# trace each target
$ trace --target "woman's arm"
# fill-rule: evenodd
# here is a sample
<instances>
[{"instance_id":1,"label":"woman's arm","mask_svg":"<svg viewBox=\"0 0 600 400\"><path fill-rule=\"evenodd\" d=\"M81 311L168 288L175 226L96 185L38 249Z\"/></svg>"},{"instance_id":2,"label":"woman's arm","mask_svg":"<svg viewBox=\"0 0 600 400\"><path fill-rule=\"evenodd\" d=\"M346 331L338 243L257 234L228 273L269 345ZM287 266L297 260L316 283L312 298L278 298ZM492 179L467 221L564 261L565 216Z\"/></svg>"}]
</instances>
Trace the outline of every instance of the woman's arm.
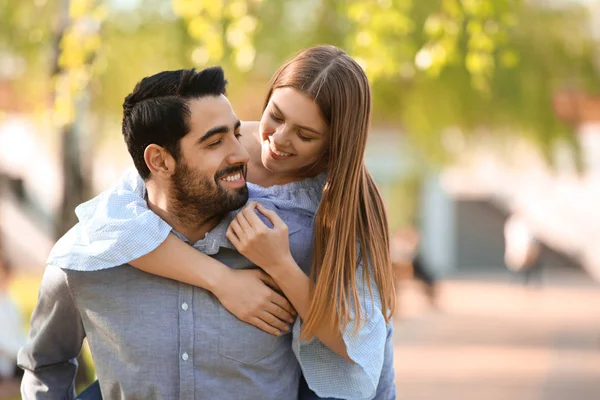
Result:
<instances>
[{"instance_id":1,"label":"woman's arm","mask_svg":"<svg viewBox=\"0 0 600 400\"><path fill-rule=\"evenodd\" d=\"M300 269L292 259L289 248L288 230L286 224L272 211L267 210L259 205L251 204L242 211L231 224L227 236L241 253L272 276L295 307L302 318L298 319L294 326L292 347L300 364L309 387L322 398L341 398L352 400L371 398L377 395L377 390L382 372L388 339L386 322L381 307L381 302L378 290L368 291L366 282L362 280L362 264L357 266L358 286L361 317L357 318L353 315L346 327L320 327L316 333L316 338L307 342L300 340L303 319L307 316L309 301L309 279ZM270 220L274 228L269 228L256 216L255 209ZM375 283L371 281L371 287L376 288Z\"/></svg>"},{"instance_id":2,"label":"woman's arm","mask_svg":"<svg viewBox=\"0 0 600 400\"><path fill-rule=\"evenodd\" d=\"M188 245L171 233L165 241L153 251L129 263L135 267L148 273L179 281L206 289L214 294L227 310L243 321L253 325L266 332L275 335L280 335L282 331L289 331L288 323L293 323L295 319L295 310L286 298L277 293L279 289L275 283L266 273L259 269L243 270L235 270Z\"/></svg>"},{"instance_id":3,"label":"woman's arm","mask_svg":"<svg viewBox=\"0 0 600 400\"><path fill-rule=\"evenodd\" d=\"M301 318L305 319L308 313L310 305L309 288L309 278L300 268L295 262L293 258L284 260L278 265L273 265L273 268L268 270L272 277L296 309ZM328 326L320 326L316 332L316 337L326 346L352 364L354 361L349 357L345 343L340 330L332 328Z\"/></svg>"},{"instance_id":4,"label":"woman's arm","mask_svg":"<svg viewBox=\"0 0 600 400\"><path fill-rule=\"evenodd\" d=\"M227 236L239 252L245 256L251 261L265 270L275 281L292 304L302 319L306 318L310 306L309 289L309 280L290 254L287 225L279 218L275 212L266 209L258 203L251 203L239 213L228 229ZM345 343L340 330L327 326L321 326L317 332L317 338L326 346L340 356L352 363L353 361L348 355ZM272 229L266 226L255 213L255 209L269 219L273 225Z\"/></svg>"},{"instance_id":5,"label":"woman's arm","mask_svg":"<svg viewBox=\"0 0 600 400\"><path fill-rule=\"evenodd\" d=\"M84 260L86 265L90 265L97 269L111 268L118 265L129 264L146 272L201 287L214 293L226 309L243 321L251 324L269 333L278 334L287 328L286 322L296 316L290 303L276 292L275 285L265 273L259 270L234 270L189 246L170 233L172 228L149 208L145 198L145 184L137 172L130 170L110 189L105 191L91 200L77 207L79 235L75 235L78 246L55 246L49 258L49 264L63 265L74 257L77 262ZM74 254L74 250L86 248L85 254Z\"/></svg>"}]
</instances>

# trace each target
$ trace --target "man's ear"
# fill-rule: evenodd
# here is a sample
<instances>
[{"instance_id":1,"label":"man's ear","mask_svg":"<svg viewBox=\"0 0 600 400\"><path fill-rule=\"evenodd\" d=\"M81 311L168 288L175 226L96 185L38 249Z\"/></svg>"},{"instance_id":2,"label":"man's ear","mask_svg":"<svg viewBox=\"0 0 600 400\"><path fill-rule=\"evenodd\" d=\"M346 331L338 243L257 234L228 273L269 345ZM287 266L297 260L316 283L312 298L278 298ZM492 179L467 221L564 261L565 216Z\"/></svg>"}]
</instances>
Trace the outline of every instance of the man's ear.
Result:
<instances>
[{"instance_id":1,"label":"man's ear","mask_svg":"<svg viewBox=\"0 0 600 400\"><path fill-rule=\"evenodd\" d=\"M175 172L176 162L172 155L164 148L155 144L149 144L144 151L144 159L147 166L150 169L151 173L164 178L170 178Z\"/></svg>"}]
</instances>

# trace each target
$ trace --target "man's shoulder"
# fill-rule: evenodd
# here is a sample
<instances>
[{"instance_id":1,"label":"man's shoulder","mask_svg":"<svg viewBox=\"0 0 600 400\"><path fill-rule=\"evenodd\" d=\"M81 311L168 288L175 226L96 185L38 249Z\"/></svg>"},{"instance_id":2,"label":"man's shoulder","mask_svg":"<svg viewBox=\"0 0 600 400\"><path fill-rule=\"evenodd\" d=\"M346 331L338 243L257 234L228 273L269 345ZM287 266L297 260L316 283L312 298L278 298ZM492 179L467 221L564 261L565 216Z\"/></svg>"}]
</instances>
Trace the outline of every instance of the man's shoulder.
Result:
<instances>
[{"instance_id":1,"label":"man's shoulder","mask_svg":"<svg viewBox=\"0 0 600 400\"><path fill-rule=\"evenodd\" d=\"M75 283L88 280L94 280L94 278L99 278L110 272L111 274L116 272L120 267L114 267L109 269L94 271L90 271L65 268L52 264L48 264L45 269L42 284L49 288L70 288Z\"/></svg>"},{"instance_id":2,"label":"man's shoulder","mask_svg":"<svg viewBox=\"0 0 600 400\"><path fill-rule=\"evenodd\" d=\"M67 275L66 271L57 266L49 264L45 269L41 285L40 290L52 296L57 296L62 293L69 292L68 284Z\"/></svg>"}]
</instances>

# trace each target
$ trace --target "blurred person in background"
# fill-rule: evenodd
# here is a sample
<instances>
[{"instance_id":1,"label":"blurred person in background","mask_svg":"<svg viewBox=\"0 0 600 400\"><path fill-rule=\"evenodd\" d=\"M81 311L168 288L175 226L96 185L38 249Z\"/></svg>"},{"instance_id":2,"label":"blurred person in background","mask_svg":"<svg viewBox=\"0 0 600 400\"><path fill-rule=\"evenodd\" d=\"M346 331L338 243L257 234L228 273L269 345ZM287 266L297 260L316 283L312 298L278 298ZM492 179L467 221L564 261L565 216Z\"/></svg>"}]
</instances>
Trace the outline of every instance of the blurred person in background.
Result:
<instances>
[{"instance_id":1,"label":"blurred person in background","mask_svg":"<svg viewBox=\"0 0 600 400\"><path fill-rule=\"evenodd\" d=\"M20 348L25 342L25 338L23 330L23 320L20 311L13 300L12 300L8 291L12 278L12 270L8 260L4 257L0 247L0 381L13 380L22 376L23 372L17 365L17 354Z\"/></svg>"},{"instance_id":2,"label":"blurred person in background","mask_svg":"<svg viewBox=\"0 0 600 400\"><path fill-rule=\"evenodd\" d=\"M423 291L429 302L432 307L437 307L438 292L437 281L435 276L428 267L424 261L420 244L420 234L418 230L411 226L411 227L399 229L392 237L391 248L392 263L396 279L404 280L412 276L416 280L422 284Z\"/></svg>"},{"instance_id":3,"label":"blurred person in background","mask_svg":"<svg viewBox=\"0 0 600 400\"><path fill-rule=\"evenodd\" d=\"M542 260L541 257L541 246L528 224L521 215L515 213L508 218L504 226L505 252L504 256L505 264L509 270L522 280L525 285L530 284L535 274L541 279Z\"/></svg>"}]
</instances>

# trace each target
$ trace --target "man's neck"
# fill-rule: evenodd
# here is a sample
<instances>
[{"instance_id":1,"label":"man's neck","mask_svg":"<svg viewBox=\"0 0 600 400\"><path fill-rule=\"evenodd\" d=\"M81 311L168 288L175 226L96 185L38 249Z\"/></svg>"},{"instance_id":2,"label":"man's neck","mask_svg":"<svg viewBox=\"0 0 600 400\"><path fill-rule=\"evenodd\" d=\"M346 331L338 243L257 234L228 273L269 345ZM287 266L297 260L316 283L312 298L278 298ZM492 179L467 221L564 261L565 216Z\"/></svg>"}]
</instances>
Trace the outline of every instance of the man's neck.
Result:
<instances>
[{"instance_id":1,"label":"man's neck","mask_svg":"<svg viewBox=\"0 0 600 400\"><path fill-rule=\"evenodd\" d=\"M206 218L190 224L183 221L177 217L177 212L170 207L169 197L166 191L159 189L151 181L146 182L147 196L147 202L150 209L165 221L177 232L182 235L192 244L204 238L208 232L215 228L221 220L223 216L214 216Z\"/></svg>"}]
</instances>

